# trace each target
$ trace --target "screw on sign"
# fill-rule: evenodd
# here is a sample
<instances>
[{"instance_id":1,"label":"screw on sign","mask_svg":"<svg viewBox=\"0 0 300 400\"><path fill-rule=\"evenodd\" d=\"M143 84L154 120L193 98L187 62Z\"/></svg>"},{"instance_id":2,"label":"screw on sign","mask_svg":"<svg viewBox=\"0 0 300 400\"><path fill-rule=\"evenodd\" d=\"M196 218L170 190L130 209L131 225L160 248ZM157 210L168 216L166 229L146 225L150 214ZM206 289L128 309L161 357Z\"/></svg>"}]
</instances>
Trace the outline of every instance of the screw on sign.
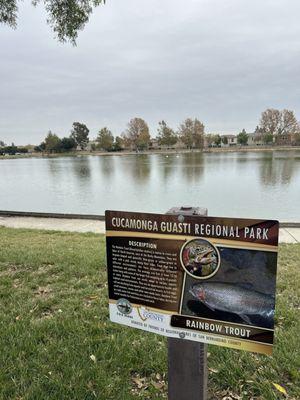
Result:
<instances>
[{"instance_id":1,"label":"screw on sign","mask_svg":"<svg viewBox=\"0 0 300 400\"><path fill-rule=\"evenodd\" d=\"M173 338L168 338L168 400L207 400L207 344L200 343ZM207 216L207 209L196 207L174 207L167 212L167 214L178 215L179 222L184 222L184 216Z\"/></svg>"}]
</instances>

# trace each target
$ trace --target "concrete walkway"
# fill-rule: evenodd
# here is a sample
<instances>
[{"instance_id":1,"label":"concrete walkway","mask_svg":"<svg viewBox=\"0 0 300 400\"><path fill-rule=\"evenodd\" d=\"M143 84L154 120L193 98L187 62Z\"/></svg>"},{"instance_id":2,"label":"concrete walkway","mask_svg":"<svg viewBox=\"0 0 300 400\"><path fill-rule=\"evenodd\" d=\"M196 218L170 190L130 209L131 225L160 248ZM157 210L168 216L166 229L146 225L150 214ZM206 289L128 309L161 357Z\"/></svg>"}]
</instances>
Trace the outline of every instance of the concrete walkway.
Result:
<instances>
[{"instance_id":1,"label":"concrete walkway","mask_svg":"<svg viewBox=\"0 0 300 400\"><path fill-rule=\"evenodd\" d=\"M39 229L63 231L76 232L90 232L104 234L105 232L105 221L85 219L50 218L26 217L18 217L0 216L0 226L3 226L13 228L20 228ZM280 228L279 242L283 243L300 243L300 228L290 227Z\"/></svg>"},{"instance_id":2,"label":"concrete walkway","mask_svg":"<svg viewBox=\"0 0 300 400\"><path fill-rule=\"evenodd\" d=\"M16 217L0 216L0 226L3 226L13 228L23 228L36 229L55 230L59 231L80 232L105 233L105 222L96 220L84 219L50 218L26 217Z\"/></svg>"}]
</instances>

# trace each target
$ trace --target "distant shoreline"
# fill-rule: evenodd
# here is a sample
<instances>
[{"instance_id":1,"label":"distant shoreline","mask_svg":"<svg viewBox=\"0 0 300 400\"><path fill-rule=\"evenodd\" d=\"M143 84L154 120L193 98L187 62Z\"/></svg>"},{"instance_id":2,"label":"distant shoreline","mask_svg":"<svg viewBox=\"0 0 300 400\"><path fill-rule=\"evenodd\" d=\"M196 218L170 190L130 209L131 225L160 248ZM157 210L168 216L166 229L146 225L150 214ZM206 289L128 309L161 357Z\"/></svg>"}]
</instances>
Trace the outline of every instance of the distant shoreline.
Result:
<instances>
[{"instance_id":1,"label":"distant shoreline","mask_svg":"<svg viewBox=\"0 0 300 400\"><path fill-rule=\"evenodd\" d=\"M126 151L112 152L90 151L82 151L59 153L35 153L16 155L12 155L0 156L0 160L14 159L27 158L47 158L70 157L79 157L91 155L92 156L119 156L140 155L163 154L176 154L199 153L223 153L246 152L259 152L286 151L300 150L300 146L239 146L233 146L231 147L215 148L195 149L174 149L148 150L139 152L124 150Z\"/></svg>"}]
</instances>

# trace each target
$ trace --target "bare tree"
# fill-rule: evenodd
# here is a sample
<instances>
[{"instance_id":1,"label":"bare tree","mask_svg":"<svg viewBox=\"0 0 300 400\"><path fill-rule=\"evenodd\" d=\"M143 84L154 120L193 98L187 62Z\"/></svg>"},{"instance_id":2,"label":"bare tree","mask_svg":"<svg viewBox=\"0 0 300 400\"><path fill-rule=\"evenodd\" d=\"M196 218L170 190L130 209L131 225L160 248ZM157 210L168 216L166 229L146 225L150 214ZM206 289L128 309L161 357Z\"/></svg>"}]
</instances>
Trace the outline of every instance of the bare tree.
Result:
<instances>
[{"instance_id":1,"label":"bare tree","mask_svg":"<svg viewBox=\"0 0 300 400\"><path fill-rule=\"evenodd\" d=\"M202 122L195 118L194 120L190 118L188 118L180 125L178 133L183 143L189 148L203 148L204 140L204 126Z\"/></svg>"},{"instance_id":2,"label":"bare tree","mask_svg":"<svg viewBox=\"0 0 300 400\"><path fill-rule=\"evenodd\" d=\"M126 146L130 146L135 150L143 150L149 147L150 139L149 129L147 123L141 118L132 118L128 124L127 129L123 135L124 142Z\"/></svg>"},{"instance_id":3,"label":"bare tree","mask_svg":"<svg viewBox=\"0 0 300 400\"><path fill-rule=\"evenodd\" d=\"M206 146L209 147L211 147L213 145L214 141L214 135L212 134L206 134L205 137Z\"/></svg>"},{"instance_id":4,"label":"bare tree","mask_svg":"<svg viewBox=\"0 0 300 400\"><path fill-rule=\"evenodd\" d=\"M281 112L282 117L281 120L281 132L279 133L286 134L292 134L296 133L299 129L299 124L295 116L293 111L285 109Z\"/></svg>"},{"instance_id":5,"label":"bare tree","mask_svg":"<svg viewBox=\"0 0 300 400\"><path fill-rule=\"evenodd\" d=\"M262 133L264 135L268 134L269 135L294 134L298 129L298 123L293 111L285 109L281 111L276 109L268 109L263 112L261 116L259 129Z\"/></svg>"}]
</instances>

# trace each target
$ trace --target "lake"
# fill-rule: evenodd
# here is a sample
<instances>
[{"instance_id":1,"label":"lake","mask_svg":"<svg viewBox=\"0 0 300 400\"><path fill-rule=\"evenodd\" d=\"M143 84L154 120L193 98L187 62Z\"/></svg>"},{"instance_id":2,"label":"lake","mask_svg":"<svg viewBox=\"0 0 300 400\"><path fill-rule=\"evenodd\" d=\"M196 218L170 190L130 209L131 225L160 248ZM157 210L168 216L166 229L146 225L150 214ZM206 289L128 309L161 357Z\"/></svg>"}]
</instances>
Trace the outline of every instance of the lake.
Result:
<instances>
[{"instance_id":1,"label":"lake","mask_svg":"<svg viewBox=\"0 0 300 400\"><path fill-rule=\"evenodd\" d=\"M164 154L117 156L87 156L48 158L27 158L0 160L0 209L4 210L94 214L103 214L106 209L153 212L164 212L173 206L190 205L207 207L210 215L278 219L282 221L300 221L300 150L288 151L206 153Z\"/></svg>"}]
</instances>

